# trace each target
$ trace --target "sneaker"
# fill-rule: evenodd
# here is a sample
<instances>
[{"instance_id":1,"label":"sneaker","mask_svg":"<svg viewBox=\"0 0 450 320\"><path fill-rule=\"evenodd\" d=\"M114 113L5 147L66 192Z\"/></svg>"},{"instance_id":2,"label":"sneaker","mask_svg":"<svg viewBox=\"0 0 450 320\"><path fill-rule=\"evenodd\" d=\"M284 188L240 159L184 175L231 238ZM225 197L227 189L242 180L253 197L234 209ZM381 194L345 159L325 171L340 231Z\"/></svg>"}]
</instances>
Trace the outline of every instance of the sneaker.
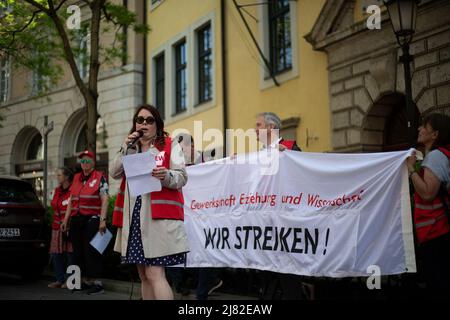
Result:
<instances>
[{"instance_id":1,"label":"sneaker","mask_svg":"<svg viewBox=\"0 0 450 320\"><path fill-rule=\"evenodd\" d=\"M212 295L212 293L223 285L223 281L219 279L217 283L209 290L208 295Z\"/></svg>"},{"instance_id":2,"label":"sneaker","mask_svg":"<svg viewBox=\"0 0 450 320\"><path fill-rule=\"evenodd\" d=\"M54 289L58 289L62 288L63 284L59 282L52 282L54 283L50 283L48 286L48 288Z\"/></svg>"},{"instance_id":3,"label":"sneaker","mask_svg":"<svg viewBox=\"0 0 450 320\"><path fill-rule=\"evenodd\" d=\"M87 292L88 295L97 295L102 294L104 293L104 289L102 285L96 284L92 286Z\"/></svg>"},{"instance_id":4,"label":"sneaker","mask_svg":"<svg viewBox=\"0 0 450 320\"><path fill-rule=\"evenodd\" d=\"M84 283L81 284L81 289L74 289L70 290L70 292L75 293L79 293L90 290L94 286Z\"/></svg>"}]
</instances>

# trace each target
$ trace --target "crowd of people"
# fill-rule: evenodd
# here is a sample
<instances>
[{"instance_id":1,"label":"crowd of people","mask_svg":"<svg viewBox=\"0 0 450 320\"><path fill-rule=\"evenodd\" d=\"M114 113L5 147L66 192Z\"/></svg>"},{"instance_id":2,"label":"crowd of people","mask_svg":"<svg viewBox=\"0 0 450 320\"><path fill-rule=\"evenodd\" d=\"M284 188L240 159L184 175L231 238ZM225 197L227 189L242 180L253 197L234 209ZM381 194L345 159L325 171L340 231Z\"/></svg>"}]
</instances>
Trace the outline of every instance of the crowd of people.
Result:
<instances>
[{"instance_id":1,"label":"crowd of people","mask_svg":"<svg viewBox=\"0 0 450 320\"><path fill-rule=\"evenodd\" d=\"M122 264L136 266L142 285L142 299L173 299L174 295L169 280L180 292L187 276L194 273L198 283L196 293L197 299L206 300L211 292L223 285L219 268L200 268L186 273L185 268L165 268L171 266L185 264L189 248L184 222L183 198L182 189L188 181L186 167L204 162L203 153L196 150L192 136L183 133L172 139L165 129L163 120L155 107L141 104L134 115L129 134L124 140L123 145L110 165L110 176L121 182L114 209L113 224L118 227L114 250L120 254ZM450 189L450 117L436 113L425 116L419 129L418 147L424 154L424 160L419 164L415 154L407 159L410 180L414 193L414 219L417 257L419 263L419 272L425 275L427 294L434 297L450 297L450 227L449 223ZM82 171L74 175L69 168L60 168L57 174L59 185L55 190L52 205L54 212L53 229L50 249L56 280L48 286L54 288L66 288L66 267L73 264L80 267L82 274L82 290L92 295L105 292L100 279L102 275L102 255L89 244L96 233L105 233L109 189L106 177L95 169L95 155L88 150L78 155ZM130 195L122 161L125 155L148 152L155 156L164 154L151 176L161 181L162 191L135 197ZM284 299L315 299L315 278L270 272L263 272L262 294L276 283L281 289ZM265 148L277 148L281 151L289 150L302 152L295 140L286 140L278 135L281 125L280 117L273 113L262 113L256 116L256 136Z\"/></svg>"}]
</instances>

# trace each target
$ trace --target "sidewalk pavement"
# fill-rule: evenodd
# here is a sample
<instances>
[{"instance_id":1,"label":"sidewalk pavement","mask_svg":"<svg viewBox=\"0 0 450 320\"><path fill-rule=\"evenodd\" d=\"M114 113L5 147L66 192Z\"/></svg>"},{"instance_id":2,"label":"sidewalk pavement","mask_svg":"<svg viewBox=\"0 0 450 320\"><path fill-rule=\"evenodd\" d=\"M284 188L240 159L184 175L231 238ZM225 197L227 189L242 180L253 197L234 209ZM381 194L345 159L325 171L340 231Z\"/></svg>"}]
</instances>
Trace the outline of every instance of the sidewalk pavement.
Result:
<instances>
[{"instance_id":1,"label":"sidewalk pavement","mask_svg":"<svg viewBox=\"0 0 450 320\"><path fill-rule=\"evenodd\" d=\"M100 279L106 292L116 293L126 297L132 300L139 300L141 297L141 285L139 282L123 281L114 280L108 279ZM233 295L220 292L215 292L208 298L211 300L258 300L257 298L253 297L238 295ZM191 291L189 295L182 295L174 292L174 296L175 300L182 300L191 301L196 300L195 291ZM50 270L47 269L44 273L45 279L51 282L53 278L53 275Z\"/></svg>"}]
</instances>

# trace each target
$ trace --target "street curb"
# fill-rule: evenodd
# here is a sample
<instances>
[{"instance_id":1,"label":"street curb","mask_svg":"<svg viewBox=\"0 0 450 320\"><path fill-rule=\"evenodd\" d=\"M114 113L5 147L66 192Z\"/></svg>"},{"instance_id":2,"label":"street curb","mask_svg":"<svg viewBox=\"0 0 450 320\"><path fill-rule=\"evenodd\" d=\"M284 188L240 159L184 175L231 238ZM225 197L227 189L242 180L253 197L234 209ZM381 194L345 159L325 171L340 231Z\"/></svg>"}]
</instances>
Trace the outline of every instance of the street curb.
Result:
<instances>
[{"instance_id":1,"label":"street curb","mask_svg":"<svg viewBox=\"0 0 450 320\"><path fill-rule=\"evenodd\" d=\"M101 279L103 286L106 291L125 294L129 296L134 300L135 299L140 299L141 297L141 284L139 283L133 282L129 282L107 279Z\"/></svg>"},{"instance_id":2,"label":"street curb","mask_svg":"<svg viewBox=\"0 0 450 320\"><path fill-rule=\"evenodd\" d=\"M105 291L109 292L122 294L127 295L129 299L134 300L141 300L141 286L140 282L123 281L108 279L99 279L102 283ZM258 300L258 298L247 296L234 295L218 292L209 297L209 300L246 300L244 301ZM174 296L175 300L184 300L191 301L196 300L195 292L191 291L189 295L182 295L174 291ZM55 278L50 268L46 268L42 275L50 280Z\"/></svg>"},{"instance_id":3,"label":"street curb","mask_svg":"<svg viewBox=\"0 0 450 320\"><path fill-rule=\"evenodd\" d=\"M131 281L123 281L108 279L99 279L102 283L105 290L106 291L117 293L125 294L129 296L132 294L132 299L141 299L141 284L136 282L132 283ZM43 273L42 276L49 279L54 279L53 273L50 268L46 268Z\"/></svg>"}]
</instances>

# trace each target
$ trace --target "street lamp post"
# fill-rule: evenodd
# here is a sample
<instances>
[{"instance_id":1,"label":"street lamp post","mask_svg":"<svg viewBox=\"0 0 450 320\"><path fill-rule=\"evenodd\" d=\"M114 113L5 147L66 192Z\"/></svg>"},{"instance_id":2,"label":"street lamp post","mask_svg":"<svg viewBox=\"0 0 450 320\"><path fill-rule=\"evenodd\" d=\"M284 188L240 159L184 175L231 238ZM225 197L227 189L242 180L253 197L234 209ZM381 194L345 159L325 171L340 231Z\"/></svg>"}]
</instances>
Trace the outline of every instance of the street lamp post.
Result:
<instances>
[{"instance_id":1,"label":"street lamp post","mask_svg":"<svg viewBox=\"0 0 450 320\"><path fill-rule=\"evenodd\" d=\"M413 57L410 53L410 44L414 35L416 26L417 8L419 0L384 0L384 3L387 8L394 33L402 50L402 55L400 59L404 67L405 92L407 116L408 120L408 136L410 145L413 146L415 142L416 125L415 120L415 111L412 97L411 80L411 62L413 61Z\"/></svg>"},{"instance_id":2,"label":"street lamp post","mask_svg":"<svg viewBox=\"0 0 450 320\"><path fill-rule=\"evenodd\" d=\"M54 125L53 121L49 123L48 122L48 116L44 116L44 126L42 130L43 131L44 149L44 191L43 204L46 209L47 207L47 195L48 189L47 191L48 181L48 136L51 131L53 131Z\"/></svg>"}]
</instances>

